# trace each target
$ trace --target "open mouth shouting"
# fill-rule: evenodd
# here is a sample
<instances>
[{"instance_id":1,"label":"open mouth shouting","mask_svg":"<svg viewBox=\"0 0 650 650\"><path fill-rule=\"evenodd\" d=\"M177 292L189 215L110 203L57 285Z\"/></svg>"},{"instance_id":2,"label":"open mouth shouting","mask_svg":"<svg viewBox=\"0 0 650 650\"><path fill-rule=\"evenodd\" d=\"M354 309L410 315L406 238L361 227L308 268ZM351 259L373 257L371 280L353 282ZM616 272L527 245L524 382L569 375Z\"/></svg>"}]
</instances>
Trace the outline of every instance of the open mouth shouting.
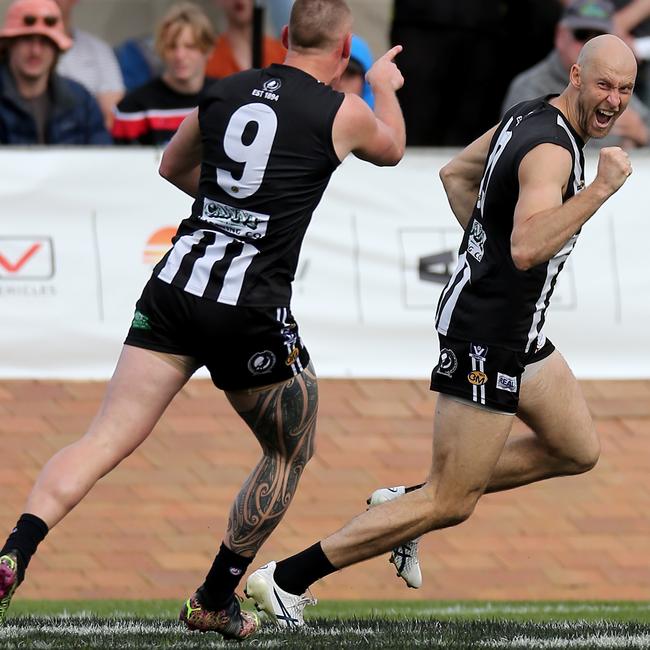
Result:
<instances>
[{"instance_id":1,"label":"open mouth shouting","mask_svg":"<svg viewBox=\"0 0 650 650\"><path fill-rule=\"evenodd\" d=\"M610 128L615 118L617 112L612 110L602 109L595 109L595 120L597 128L602 129L606 129Z\"/></svg>"}]
</instances>

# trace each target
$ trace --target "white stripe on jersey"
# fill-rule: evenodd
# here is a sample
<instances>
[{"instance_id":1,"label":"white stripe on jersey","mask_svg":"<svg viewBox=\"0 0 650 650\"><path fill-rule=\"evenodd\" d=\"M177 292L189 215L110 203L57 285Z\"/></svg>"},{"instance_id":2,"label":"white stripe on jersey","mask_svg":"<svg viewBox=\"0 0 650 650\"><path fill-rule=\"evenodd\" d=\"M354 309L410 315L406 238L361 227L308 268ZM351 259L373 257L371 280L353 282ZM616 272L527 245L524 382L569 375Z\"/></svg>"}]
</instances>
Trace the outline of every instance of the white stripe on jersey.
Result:
<instances>
[{"instance_id":1,"label":"white stripe on jersey","mask_svg":"<svg viewBox=\"0 0 650 650\"><path fill-rule=\"evenodd\" d=\"M582 177L582 169L580 163L580 151L574 137L562 116L558 114L557 121L558 125L562 127L567 133L572 144L574 152L574 193L577 194L580 190L580 184Z\"/></svg>"},{"instance_id":2,"label":"white stripe on jersey","mask_svg":"<svg viewBox=\"0 0 650 650\"><path fill-rule=\"evenodd\" d=\"M471 269L466 258L466 252L459 256L457 267L452 277L447 284L447 293L442 296L440 300L440 306L444 305L439 314L437 328L440 333L447 335L452 313L462 290L470 279L471 273ZM453 286L462 271L462 277L456 284L452 291Z\"/></svg>"},{"instance_id":3,"label":"white stripe on jersey","mask_svg":"<svg viewBox=\"0 0 650 650\"><path fill-rule=\"evenodd\" d=\"M529 351L532 343L536 342L540 333L539 330L539 324L545 311L549 293L551 290L553 281L559 273L561 265L565 262L575 245L578 236L577 233L572 236L561 250L548 262L546 278L541 292L535 306L535 312L533 316L531 327L529 331L525 352Z\"/></svg>"},{"instance_id":4,"label":"white stripe on jersey","mask_svg":"<svg viewBox=\"0 0 650 650\"><path fill-rule=\"evenodd\" d=\"M255 255L259 253L259 250L247 241L243 246L241 253L233 259L225 275L222 288L217 299L218 302L236 306L238 301L244 281L245 274L251 263ZM222 235L225 240L230 240L225 243L233 242L235 239ZM195 267L200 265L196 263Z\"/></svg>"},{"instance_id":5,"label":"white stripe on jersey","mask_svg":"<svg viewBox=\"0 0 650 650\"><path fill-rule=\"evenodd\" d=\"M535 311L528 335L528 339L525 351L528 352L532 344L537 341L539 334L539 325L543 314L545 310L549 292L551 291L553 281L559 273L561 265L565 262L575 245L578 235L576 233L568 240L560 251L548 262L546 279L539 297L535 306ZM562 116L558 115L557 120L557 124L565 130L569 138L573 148L574 154L574 180L573 185L574 195L580 191L580 184L582 177L582 168L580 162L580 150L572 133Z\"/></svg>"},{"instance_id":6,"label":"white stripe on jersey","mask_svg":"<svg viewBox=\"0 0 650 650\"><path fill-rule=\"evenodd\" d=\"M180 267L183 258L192 248L192 247L200 242L204 234L201 230L194 231L194 233L182 236L174 245L165 265L158 274L159 279L171 284Z\"/></svg>"}]
</instances>

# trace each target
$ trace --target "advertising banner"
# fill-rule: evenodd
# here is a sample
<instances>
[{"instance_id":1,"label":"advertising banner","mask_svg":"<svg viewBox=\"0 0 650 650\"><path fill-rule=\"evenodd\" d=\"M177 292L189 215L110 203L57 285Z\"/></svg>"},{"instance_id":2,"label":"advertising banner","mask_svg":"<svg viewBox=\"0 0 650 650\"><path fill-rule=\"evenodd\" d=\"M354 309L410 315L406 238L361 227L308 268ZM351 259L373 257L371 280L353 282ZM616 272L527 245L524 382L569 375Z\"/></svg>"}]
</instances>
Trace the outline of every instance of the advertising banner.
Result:
<instances>
[{"instance_id":1,"label":"advertising banner","mask_svg":"<svg viewBox=\"0 0 650 650\"><path fill-rule=\"evenodd\" d=\"M133 315L134 305L153 266L167 249L178 222L188 214L192 200L157 175L160 152L150 149L4 150L0 152L0 338L0 378L109 378ZM456 253L462 233L450 210L437 171L455 152L442 150L412 150L396 168L377 168L351 158L336 172L308 231L294 285L293 310L320 377L427 378L437 359L437 342L433 325L436 302L456 262ZM626 378L650 376L650 357L643 332L650 319L650 263L645 253L650 236L647 191L650 180L650 156L634 154L634 173L624 187L587 223L557 285L544 332L566 356L575 373L581 378ZM596 159L588 159L587 182L595 175Z\"/></svg>"}]
</instances>

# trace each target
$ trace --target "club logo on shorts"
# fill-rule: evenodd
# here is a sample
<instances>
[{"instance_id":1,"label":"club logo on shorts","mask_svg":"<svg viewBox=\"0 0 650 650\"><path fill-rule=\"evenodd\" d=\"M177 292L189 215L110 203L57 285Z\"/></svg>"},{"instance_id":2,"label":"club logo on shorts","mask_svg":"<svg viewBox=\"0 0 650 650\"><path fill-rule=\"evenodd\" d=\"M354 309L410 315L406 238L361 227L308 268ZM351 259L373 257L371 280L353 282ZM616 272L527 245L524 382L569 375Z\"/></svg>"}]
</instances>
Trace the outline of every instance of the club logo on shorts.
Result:
<instances>
[{"instance_id":1,"label":"club logo on shorts","mask_svg":"<svg viewBox=\"0 0 650 650\"><path fill-rule=\"evenodd\" d=\"M299 355L299 349L296 347L294 347L284 363L288 366L292 365L297 359Z\"/></svg>"},{"instance_id":2,"label":"club logo on shorts","mask_svg":"<svg viewBox=\"0 0 650 650\"><path fill-rule=\"evenodd\" d=\"M439 374L447 376L451 378L454 372L456 371L458 364L456 356L452 350L445 348L440 351L440 357L436 372Z\"/></svg>"},{"instance_id":3,"label":"club logo on shorts","mask_svg":"<svg viewBox=\"0 0 650 650\"><path fill-rule=\"evenodd\" d=\"M131 325L132 329L150 330L152 329L149 321L149 317L136 309Z\"/></svg>"},{"instance_id":4,"label":"club logo on shorts","mask_svg":"<svg viewBox=\"0 0 650 650\"><path fill-rule=\"evenodd\" d=\"M481 361L485 362L487 357L488 347L483 345L479 344L470 343L470 349L469 356L477 361Z\"/></svg>"},{"instance_id":5,"label":"club logo on shorts","mask_svg":"<svg viewBox=\"0 0 650 650\"><path fill-rule=\"evenodd\" d=\"M483 372L478 370L473 370L468 375L468 380L472 385L481 386L485 384L488 379L487 375Z\"/></svg>"},{"instance_id":6,"label":"club logo on shorts","mask_svg":"<svg viewBox=\"0 0 650 650\"><path fill-rule=\"evenodd\" d=\"M514 393L518 392L517 391L517 377L514 377L498 372L496 386L496 388L502 390Z\"/></svg>"},{"instance_id":7,"label":"club logo on shorts","mask_svg":"<svg viewBox=\"0 0 650 650\"><path fill-rule=\"evenodd\" d=\"M284 340L286 345L294 346L298 339L297 328L296 323L291 323L284 326L281 330L281 334Z\"/></svg>"},{"instance_id":8,"label":"club logo on shorts","mask_svg":"<svg viewBox=\"0 0 650 650\"><path fill-rule=\"evenodd\" d=\"M265 350L254 354L248 361L248 369L251 374L258 375L269 373L275 365L276 362L276 358L272 351Z\"/></svg>"}]
</instances>

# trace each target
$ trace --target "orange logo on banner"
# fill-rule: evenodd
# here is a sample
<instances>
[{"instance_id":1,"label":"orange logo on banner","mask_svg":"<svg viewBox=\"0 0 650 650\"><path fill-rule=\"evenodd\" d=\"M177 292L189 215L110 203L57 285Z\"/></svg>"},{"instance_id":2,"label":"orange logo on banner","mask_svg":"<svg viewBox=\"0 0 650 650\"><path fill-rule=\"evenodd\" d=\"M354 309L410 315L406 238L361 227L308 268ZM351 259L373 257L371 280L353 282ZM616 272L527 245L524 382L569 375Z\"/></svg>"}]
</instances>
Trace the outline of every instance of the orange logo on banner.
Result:
<instances>
[{"instance_id":1,"label":"orange logo on banner","mask_svg":"<svg viewBox=\"0 0 650 650\"><path fill-rule=\"evenodd\" d=\"M176 227L168 226L155 231L148 240L143 255L143 259L144 263L153 266L161 259L171 246L171 240L176 232Z\"/></svg>"}]
</instances>

